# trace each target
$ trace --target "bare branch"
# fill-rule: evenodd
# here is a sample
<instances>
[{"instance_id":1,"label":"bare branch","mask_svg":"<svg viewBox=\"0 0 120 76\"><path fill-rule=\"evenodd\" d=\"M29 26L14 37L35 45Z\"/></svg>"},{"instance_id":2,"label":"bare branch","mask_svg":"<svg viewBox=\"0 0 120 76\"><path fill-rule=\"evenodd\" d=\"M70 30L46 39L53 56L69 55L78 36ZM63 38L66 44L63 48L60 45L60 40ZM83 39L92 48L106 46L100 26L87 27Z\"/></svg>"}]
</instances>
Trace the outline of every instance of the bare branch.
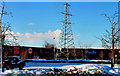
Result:
<instances>
[{"instance_id":1,"label":"bare branch","mask_svg":"<svg viewBox=\"0 0 120 76\"><path fill-rule=\"evenodd\" d=\"M112 22L113 22L116 17L119 17L117 16L118 12L115 11L114 15L113 13Z\"/></svg>"},{"instance_id":2,"label":"bare branch","mask_svg":"<svg viewBox=\"0 0 120 76\"><path fill-rule=\"evenodd\" d=\"M118 36L118 33L120 31L120 29L117 29L116 26L118 25L118 20L116 19L118 14L116 11L113 15L112 18L105 14L105 16L111 24L112 27L111 29L111 33L107 29L106 32L107 34L103 35L103 37L97 39L101 40L102 44L103 47L108 48L110 49L112 47L112 49L114 49L114 47L117 47L117 43L119 41L119 36ZM116 20L117 20L117 21ZM116 22L116 23L115 23Z\"/></svg>"},{"instance_id":3,"label":"bare branch","mask_svg":"<svg viewBox=\"0 0 120 76\"><path fill-rule=\"evenodd\" d=\"M110 35L113 35L107 30L106 28L106 32Z\"/></svg>"},{"instance_id":4,"label":"bare branch","mask_svg":"<svg viewBox=\"0 0 120 76\"><path fill-rule=\"evenodd\" d=\"M106 15L108 14L104 14L104 16L108 19L111 24L112 24L112 22L109 16Z\"/></svg>"},{"instance_id":5,"label":"bare branch","mask_svg":"<svg viewBox=\"0 0 120 76\"><path fill-rule=\"evenodd\" d=\"M118 32L120 31L120 29L118 29L113 36L117 36L115 35L119 33Z\"/></svg>"}]
</instances>

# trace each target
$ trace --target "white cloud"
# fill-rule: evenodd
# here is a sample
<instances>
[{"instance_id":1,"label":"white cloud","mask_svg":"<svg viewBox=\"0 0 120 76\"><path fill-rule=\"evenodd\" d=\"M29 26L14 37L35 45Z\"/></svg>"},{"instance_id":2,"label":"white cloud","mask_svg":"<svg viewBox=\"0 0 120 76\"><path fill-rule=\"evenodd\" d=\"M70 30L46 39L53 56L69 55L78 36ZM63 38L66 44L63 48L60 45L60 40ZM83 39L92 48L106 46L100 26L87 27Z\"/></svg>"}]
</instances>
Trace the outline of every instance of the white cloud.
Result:
<instances>
[{"instance_id":1,"label":"white cloud","mask_svg":"<svg viewBox=\"0 0 120 76\"><path fill-rule=\"evenodd\" d=\"M29 23L27 24L29 25L34 25L36 23L31 22Z\"/></svg>"},{"instance_id":2,"label":"white cloud","mask_svg":"<svg viewBox=\"0 0 120 76\"><path fill-rule=\"evenodd\" d=\"M17 32L16 34L21 42L23 40L26 42L30 44L33 44L37 42L42 41L53 40L53 37L55 37L55 41L58 42L59 41L59 37L61 32L62 31L58 29L54 31L53 32L49 30L48 32L44 33L35 33L37 32L29 33L23 33Z\"/></svg>"}]
</instances>

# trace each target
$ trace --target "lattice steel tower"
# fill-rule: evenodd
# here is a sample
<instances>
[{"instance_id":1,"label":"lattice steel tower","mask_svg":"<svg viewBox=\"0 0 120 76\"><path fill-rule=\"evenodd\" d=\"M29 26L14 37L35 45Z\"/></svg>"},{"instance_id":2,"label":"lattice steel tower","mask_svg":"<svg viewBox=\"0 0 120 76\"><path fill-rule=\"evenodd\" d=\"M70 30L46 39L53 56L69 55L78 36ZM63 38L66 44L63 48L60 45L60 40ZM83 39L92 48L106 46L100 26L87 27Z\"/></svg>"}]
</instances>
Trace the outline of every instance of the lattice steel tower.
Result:
<instances>
[{"instance_id":1,"label":"lattice steel tower","mask_svg":"<svg viewBox=\"0 0 120 76\"><path fill-rule=\"evenodd\" d=\"M69 48L75 49L74 40L71 26L70 17L71 16L73 15L71 14L69 14L69 7L72 6L67 3L64 3L64 12L60 12L63 14L64 14L64 18L62 22L62 27L61 31L62 31L60 38L60 40L59 44L60 44L59 48L61 48L59 56L60 55L64 55L68 61L69 59ZM74 51L75 53L75 50Z\"/></svg>"}]
</instances>

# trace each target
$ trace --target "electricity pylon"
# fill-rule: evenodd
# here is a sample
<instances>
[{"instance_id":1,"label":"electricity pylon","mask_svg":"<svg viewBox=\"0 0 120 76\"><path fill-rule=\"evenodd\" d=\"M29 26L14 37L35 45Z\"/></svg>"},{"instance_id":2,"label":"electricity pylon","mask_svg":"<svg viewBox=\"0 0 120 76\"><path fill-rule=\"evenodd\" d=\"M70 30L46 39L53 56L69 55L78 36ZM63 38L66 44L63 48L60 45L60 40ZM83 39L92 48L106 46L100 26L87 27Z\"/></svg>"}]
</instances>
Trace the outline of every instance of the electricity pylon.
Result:
<instances>
[{"instance_id":1,"label":"electricity pylon","mask_svg":"<svg viewBox=\"0 0 120 76\"><path fill-rule=\"evenodd\" d=\"M70 48L74 49L74 53L75 55L75 48L73 35L71 26L70 17L71 16L73 15L71 14L69 14L69 7L72 6L67 3L64 3L64 12L60 12L63 14L64 14L64 18L62 22L62 27L61 31L63 32L61 32L59 44L61 44L59 46L60 50L59 55L61 55L65 56L68 61L69 59L69 48ZM72 49L72 51L73 51L73 50Z\"/></svg>"}]
</instances>

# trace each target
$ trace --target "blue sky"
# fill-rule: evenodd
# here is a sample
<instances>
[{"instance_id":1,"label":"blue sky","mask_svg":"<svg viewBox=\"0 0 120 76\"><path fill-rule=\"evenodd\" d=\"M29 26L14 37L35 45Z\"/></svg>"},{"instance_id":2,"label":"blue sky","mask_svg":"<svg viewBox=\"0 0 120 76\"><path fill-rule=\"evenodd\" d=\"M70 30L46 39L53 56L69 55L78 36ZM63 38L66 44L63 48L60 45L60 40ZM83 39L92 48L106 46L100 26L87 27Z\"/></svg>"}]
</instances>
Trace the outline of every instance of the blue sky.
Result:
<instances>
[{"instance_id":1,"label":"blue sky","mask_svg":"<svg viewBox=\"0 0 120 76\"><path fill-rule=\"evenodd\" d=\"M60 32L62 23L60 21L64 20L63 19L63 15L60 12L64 11L64 5L59 2L6 2L5 10L9 12L12 12L13 17L4 16L4 21L8 21L11 23L14 33L19 35L22 37L20 43L21 45L34 46L39 46L39 47L43 46L44 42L47 41L53 43L52 37L45 38L51 33L53 34L50 36L54 36L55 33L59 33ZM110 29L110 27L109 23L103 15L100 15L106 13L109 15L114 14L114 12L118 10L118 3L116 2L72 2L68 3L71 4L70 11L74 16L71 17L71 21L75 24L72 24L72 28L75 39L75 44L77 48L78 46L79 41L83 46L86 45L88 45L92 43L92 46L90 47L101 47L101 42L95 37L101 37L105 32L105 28ZM40 35L41 36L36 36L36 35ZM59 36L57 35L56 35L57 37ZM34 36L36 37L33 37ZM41 37L42 36L44 37ZM57 42L56 43L57 45Z\"/></svg>"}]
</instances>

